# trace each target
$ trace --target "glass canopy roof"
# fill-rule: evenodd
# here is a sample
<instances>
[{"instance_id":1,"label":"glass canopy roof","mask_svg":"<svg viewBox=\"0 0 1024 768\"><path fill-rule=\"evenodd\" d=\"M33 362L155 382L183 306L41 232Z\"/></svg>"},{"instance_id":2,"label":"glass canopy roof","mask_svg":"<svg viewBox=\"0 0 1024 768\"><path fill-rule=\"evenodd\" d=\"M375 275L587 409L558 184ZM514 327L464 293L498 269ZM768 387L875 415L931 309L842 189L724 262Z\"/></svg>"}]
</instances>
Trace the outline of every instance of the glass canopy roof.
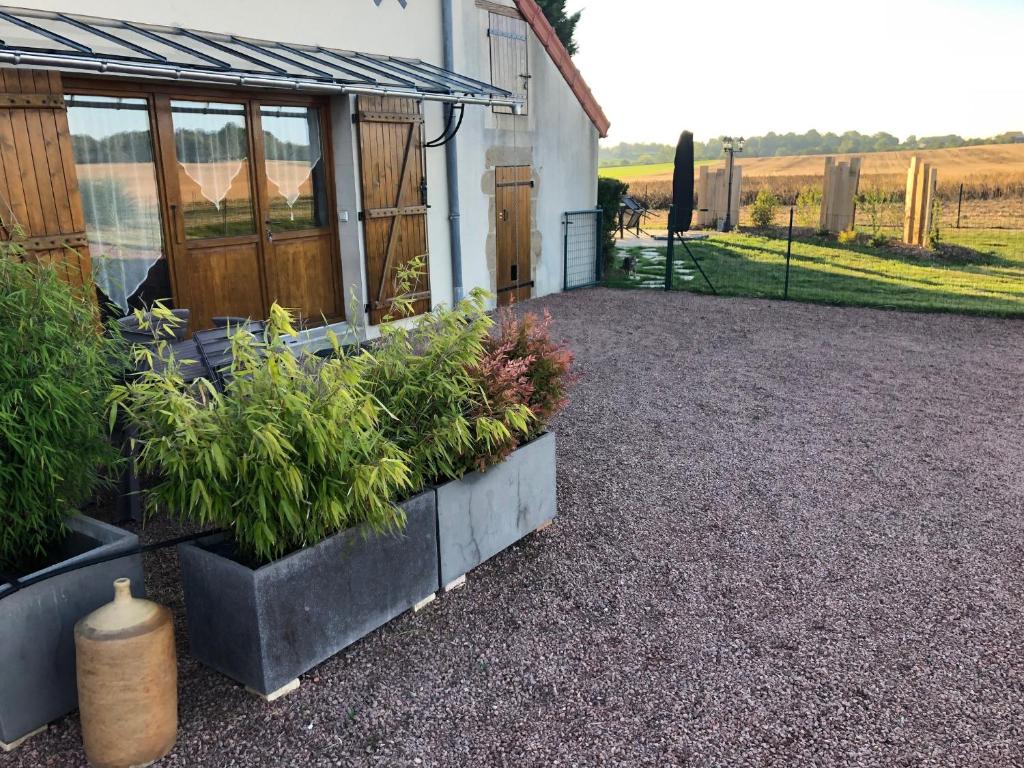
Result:
<instances>
[{"instance_id":1,"label":"glass canopy roof","mask_svg":"<svg viewBox=\"0 0 1024 768\"><path fill-rule=\"evenodd\" d=\"M0 6L0 64L5 64L198 82L285 88L310 91L407 94L426 99L513 105L516 100L510 92L419 60L249 39L235 36L60 13Z\"/></svg>"}]
</instances>

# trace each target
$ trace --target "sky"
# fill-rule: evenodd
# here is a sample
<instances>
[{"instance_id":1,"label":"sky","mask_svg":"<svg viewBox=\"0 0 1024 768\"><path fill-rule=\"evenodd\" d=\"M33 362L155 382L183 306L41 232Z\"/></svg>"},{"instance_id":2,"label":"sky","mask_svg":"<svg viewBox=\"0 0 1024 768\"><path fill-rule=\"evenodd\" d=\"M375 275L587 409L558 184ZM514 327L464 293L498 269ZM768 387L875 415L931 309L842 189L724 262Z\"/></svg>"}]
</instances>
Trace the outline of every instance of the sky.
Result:
<instances>
[{"instance_id":1,"label":"sky","mask_svg":"<svg viewBox=\"0 0 1024 768\"><path fill-rule=\"evenodd\" d=\"M681 129L691 130L699 141L723 135L762 135L768 132L885 131L900 137L951 134L980 138L1011 130L1024 130L1024 0L858 0L854 3L829 0L737 0L727 3L674 0L568 0L568 11L584 10L576 35L579 51L574 60L612 122L608 143L649 141L674 144Z\"/></svg>"}]
</instances>

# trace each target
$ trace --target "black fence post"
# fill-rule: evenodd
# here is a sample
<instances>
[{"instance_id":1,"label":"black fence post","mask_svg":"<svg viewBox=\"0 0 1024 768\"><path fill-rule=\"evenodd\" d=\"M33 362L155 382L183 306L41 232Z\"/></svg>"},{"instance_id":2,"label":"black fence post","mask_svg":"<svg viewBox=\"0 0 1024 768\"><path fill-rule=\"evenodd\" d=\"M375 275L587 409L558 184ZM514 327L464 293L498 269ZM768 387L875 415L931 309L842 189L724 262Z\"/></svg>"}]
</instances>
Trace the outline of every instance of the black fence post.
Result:
<instances>
[{"instance_id":1,"label":"black fence post","mask_svg":"<svg viewBox=\"0 0 1024 768\"><path fill-rule=\"evenodd\" d=\"M563 214L563 230L564 234L563 243L563 290L568 292L569 288L568 255L569 239L569 213Z\"/></svg>"},{"instance_id":2,"label":"black fence post","mask_svg":"<svg viewBox=\"0 0 1024 768\"><path fill-rule=\"evenodd\" d=\"M961 208L963 193L963 183L960 183L959 188L958 202L957 211L956 228L959 229L960 227L961 212Z\"/></svg>"},{"instance_id":3,"label":"black fence post","mask_svg":"<svg viewBox=\"0 0 1024 768\"><path fill-rule=\"evenodd\" d=\"M791 205L789 213L789 219L787 245L786 264L784 286L784 293L783 298L788 300L788 294L790 271L791 250L793 233L794 209Z\"/></svg>"},{"instance_id":4,"label":"black fence post","mask_svg":"<svg viewBox=\"0 0 1024 768\"><path fill-rule=\"evenodd\" d=\"M665 278L664 291L670 291L673 286L674 234L674 206L670 204L668 214L668 230L665 269Z\"/></svg>"},{"instance_id":5,"label":"black fence post","mask_svg":"<svg viewBox=\"0 0 1024 768\"><path fill-rule=\"evenodd\" d=\"M604 240L603 231L603 209L597 207L596 212L596 231L595 235L597 244L596 248L595 271L595 282L600 283L603 277L603 264L605 257L604 249L606 244Z\"/></svg>"}]
</instances>

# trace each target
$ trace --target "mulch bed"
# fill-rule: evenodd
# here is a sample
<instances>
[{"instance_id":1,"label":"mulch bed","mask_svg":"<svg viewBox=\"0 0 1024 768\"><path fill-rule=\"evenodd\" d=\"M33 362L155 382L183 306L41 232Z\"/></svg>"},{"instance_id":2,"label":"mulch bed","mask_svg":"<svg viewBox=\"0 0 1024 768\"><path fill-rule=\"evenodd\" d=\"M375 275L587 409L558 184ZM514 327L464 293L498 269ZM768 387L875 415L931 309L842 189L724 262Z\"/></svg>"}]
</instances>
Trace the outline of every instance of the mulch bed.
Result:
<instances>
[{"instance_id":1,"label":"mulch bed","mask_svg":"<svg viewBox=\"0 0 1024 768\"><path fill-rule=\"evenodd\" d=\"M445 595L420 614L407 614L304 676L299 691L267 706L189 658L175 553L147 555L148 590L176 613L181 685L179 744L160 766L437 766L750 765L1002 766L1024 761L1024 534L1024 324L1016 321L902 313L678 294L593 289L529 302L527 309L551 308L558 333L572 343L583 378L559 424L559 520L471 573L465 588ZM69 716L0 761L5 766L84 766L77 716ZM143 533L148 540L176 534L175 525L157 520Z\"/></svg>"}]
</instances>

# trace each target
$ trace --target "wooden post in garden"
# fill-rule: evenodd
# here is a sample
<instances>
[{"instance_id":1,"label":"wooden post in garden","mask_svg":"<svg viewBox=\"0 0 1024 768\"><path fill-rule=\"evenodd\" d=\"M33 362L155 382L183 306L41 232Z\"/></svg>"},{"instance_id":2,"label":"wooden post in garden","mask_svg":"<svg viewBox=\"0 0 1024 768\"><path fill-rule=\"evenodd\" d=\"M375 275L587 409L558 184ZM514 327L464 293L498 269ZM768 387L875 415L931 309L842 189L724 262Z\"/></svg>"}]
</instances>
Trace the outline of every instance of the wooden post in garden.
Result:
<instances>
[{"instance_id":1,"label":"wooden post in garden","mask_svg":"<svg viewBox=\"0 0 1024 768\"><path fill-rule=\"evenodd\" d=\"M834 157L827 157L825 161L822 200L819 222L819 230L837 233L853 229L855 221L856 197L859 187L861 161L860 157L836 163Z\"/></svg>"},{"instance_id":2,"label":"wooden post in garden","mask_svg":"<svg viewBox=\"0 0 1024 768\"><path fill-rule=\"evenodd\" d=\"M937 168L920 161L919 157L913 156L908 171L906 190L903 240L906 244L929 247L932 227L932 213L937 185Z\"/></svg>"},{"instance_id":3,"label":"wooden post in garden","mask_svg":"<svg viewBox=\"0 0 1024 768\"><path fill-rule=\"evenodd\" d=\"M709 226L709 213L711 206L709 200L709 168L705 164L699 167L696 189L697 195L697 215L696 224L698 228L705 228Z\"/></svg>"},{"instance_id":4,"label":"wooden post in garden","mask_svg":"<svg viewBox=\"0 0 1024 768\"><path fill-rule=\"evenodd\" d=\"M718 227L724 220L728 209L732 225L736 225L739 219L740 197L742 170L740 166L734 166L732 184L732 202L728 203L729 189L729 182L726 169L700 166L696 185L698 204L696 224L699 228Z\"/></svg>"}]
</instances>

